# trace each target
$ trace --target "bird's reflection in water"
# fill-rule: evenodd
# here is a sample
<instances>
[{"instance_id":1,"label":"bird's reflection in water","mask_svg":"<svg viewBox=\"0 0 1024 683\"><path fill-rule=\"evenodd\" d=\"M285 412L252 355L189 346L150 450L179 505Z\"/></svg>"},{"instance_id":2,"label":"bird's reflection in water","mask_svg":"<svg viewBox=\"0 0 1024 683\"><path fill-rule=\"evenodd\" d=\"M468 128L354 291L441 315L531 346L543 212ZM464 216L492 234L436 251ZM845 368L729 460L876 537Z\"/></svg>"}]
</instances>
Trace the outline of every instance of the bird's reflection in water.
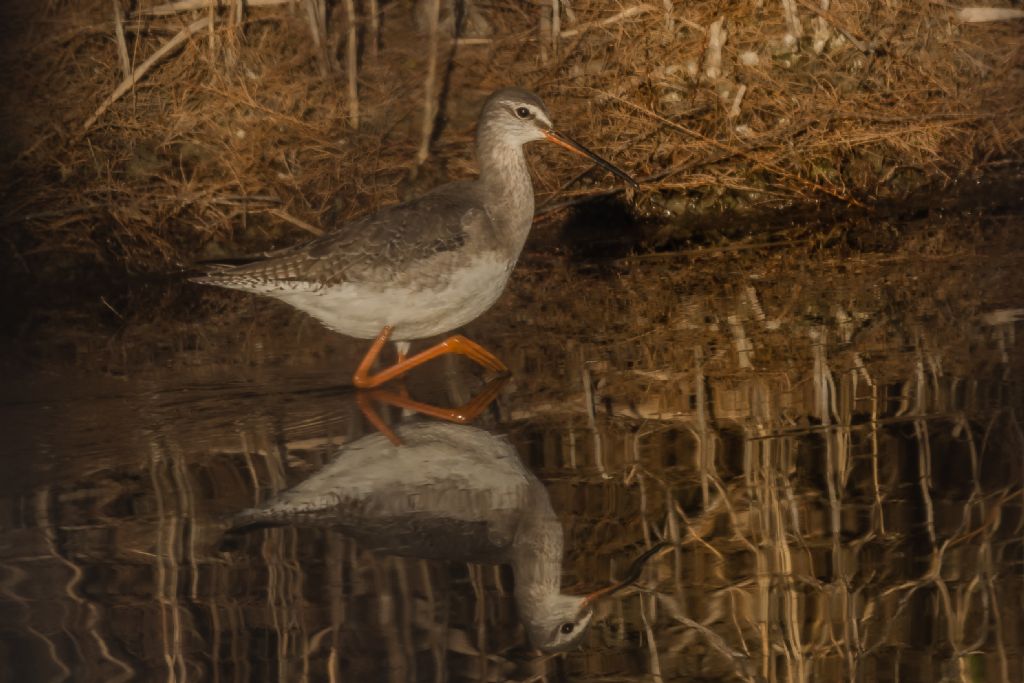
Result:
<instances>
[{"instance_id":1,"label":"bird's reflection in water","mask_svg":"<svg viewBox=\"0 0 1024 683\"><path fill-rule=\"evenodd\" d=\"M235 546L243 533L271 526L321 526L340 531L373 551L416 558L511 565L514 574L516 607L533 645L545 651L562 651L580 642L593 617L593 601L629 584L639 573L639 562L628 579L584 597L561 593L560 583L563 554L563 531L544 486L521 462L513 446L506 439L477 427L456 423L476 416L494 400L501 388L501 381L489 384L469 403L457 410L437 408L432 413L450 421L413 418L390 428L381 418L369 400L429 413L431 407L411 399L407 394L378 391L363 395L360 404L370 421L382 430L345 445L329 464L309 478L258 507L238 513L225 537L225 549Z\"/></svg>"}]
</instances>

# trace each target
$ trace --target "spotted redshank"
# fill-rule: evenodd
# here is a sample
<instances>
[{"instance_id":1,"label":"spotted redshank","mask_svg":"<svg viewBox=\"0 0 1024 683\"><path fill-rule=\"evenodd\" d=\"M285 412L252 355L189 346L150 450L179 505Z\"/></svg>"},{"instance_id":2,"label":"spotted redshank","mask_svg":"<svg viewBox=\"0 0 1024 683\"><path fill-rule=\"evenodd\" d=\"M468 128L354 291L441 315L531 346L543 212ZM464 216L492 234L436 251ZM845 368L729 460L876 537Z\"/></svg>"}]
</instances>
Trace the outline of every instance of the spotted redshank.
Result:
<instances>
[{"instance_id":1,"label":"spotted redshank","mask_svg":"<svg viewBox=\"0 0 1024 683\"><path fill-rule=\"evenodd\" d=\"M356 387L372 389L431 359L447 353L461 354L489 369L504 374L508 368L490 352L462 335L455 335L411 357L407 357L410 341L447 333L469 323L491 307L503 291L532 225L535 197L522 145L535 140L547 140L588 158L633 186L637 183L624 172L554 128L543 102L534 94L516 87L493 92L484 105L478 121L476 144L480 173L476 179L447 183L422 196L341 225L314 240L270 254L246 264L212 268L196 282L257 293L279 299L315 317L328 327L349 337L375 339L352 379ZM387 340L396 342L398 362L374 374L373 367Z\"/></svg>"},{"instance_id":2,"label":"spotted redshank","mask_svg":"<svg viewBox=\"0 0 1024 683\"><path fill-rule=\"evenodd\" d=\"M374 433L343 446L330 463L305 481L234 517L222 543L225 550L239 546L244 533L274 526L322 527L338 531L356 540L362 547L386 554L447 561L504 564L512 566L517 611L533 645L547 651L563 651L578 644L593 618L595 602L636 582L645 562L665 546L657 545L635 561L624 579L584 596L562 593L563 530L544 485L522 464L513 446L505 438L476 427L432 421L407 421L392 430L402 445L395 445L386 434Z\"/></svg>"}]
</instances>

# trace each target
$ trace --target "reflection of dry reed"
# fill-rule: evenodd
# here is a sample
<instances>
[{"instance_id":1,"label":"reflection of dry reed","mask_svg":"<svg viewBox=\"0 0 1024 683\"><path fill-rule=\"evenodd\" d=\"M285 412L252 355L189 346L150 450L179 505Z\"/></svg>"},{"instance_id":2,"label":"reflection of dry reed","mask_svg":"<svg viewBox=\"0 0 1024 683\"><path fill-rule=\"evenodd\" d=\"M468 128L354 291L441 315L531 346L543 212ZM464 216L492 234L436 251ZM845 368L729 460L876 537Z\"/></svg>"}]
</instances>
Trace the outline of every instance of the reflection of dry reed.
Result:
<instances>
[{"instance_id":1,"label":"reflection of dry reed","mask_svg":"<svg viewBox=\"0 0 1024 683\"><path fill-rule=\"evenodd\" d=\"M325 390L340 362L355 362L341 342L281 309L227 313L213 296L201 336L191 307L184 313L123 310L122 334L90 337L76 327L48 338L117 375L80 397L62 381L44 429L13 449L30 461L60 463L31 501L3 497L3 518L22 522L4 531L2 595L13 632L45 670L113 680L141 668L180 678L209 670L222 679L380 679L384 661L395 679L543 680L569 672L580 680L603 680L601 672L775 681L870 679L888 671L901 680L974 680L1014 681L1021 677L1020 619L1022 510L1021 353L1017 341L1021 294L1018 222L998 215L901 225L898 239L852 254L845 237L876 226L837 225L832 245L799 243L802 227L757 236L758 241L786 239L783 246L606 261L602 270L545 254L528 256L506 298L471 330L514 366L516 387L501 409L524 460L542 477L566 528L566 582L584 590L619 576L637 549L666 538L674 549L649 565L642 582L601 614L584 650L558 658L534 658L523 650L506 571L376 556L337 536L294 528L253 535L241 555L230 560L212 550L225 519L322 466L341 442L359 436L363 426L338 409L339 391ZM225 368L213 379L194 368L199 364ZM24 391L36 397L40 378L34 375ZM283 376L274 369L286 357L294 364Z\"/></svg>"},{"instance_id":2,"label":"reflection of dry reed","mask_svg":"<svg viewBox=\"0 0 1024 683\"><path fill-rule=\"evenodd\" d=\"M615 507L579 520L576 541L582 547L601 539L600 553L614 556L623 536L633 542L668 538L682 545L673 569L652 582L673 620L687 628L655 627L646 601L628 609L634 629L652 634L659 670L751 678L750 663L768 680L852 679L876 670L902 647L916 642L927 653L894 664L908 678L970 677L984 657L993 680L1012 680L1021 673L1020 648L1008 645L1012 631L1000 606L1021 589L1020 576L1005 561L1021 544L1007 529L995 540L1001 517L1021 518L1020 438L1012 420L988 398L1002 379L1019 374L1021 354L1005 353L998 327L985 327L1011 310L964 319L965 311L990 311L994 301L1013 304L1020 287L1000 288L1018 255L998 269L919 268L909 279L855 266L851 277L820 276L836 266L827 259L802 277L761 280L756 266L719 264L708 271L746 273L757 285L755 300L747 288L693 285L699 274L659 268L625 270L612 282L587 281L585 299L545 263L545 288L574 294L546 298L551 314L533 318L539 328L548 319L571 330L578 319L589 328L567 354L550 356L586 366L604 397L604 414L586 416L605 444L630 439L631 448L602 458L600 473L625 470L623 483L636 489L641 520ZM585 420L573 401L547 394L543 402L528 402L512 411L523 419L566 419L575 411L579 430ZM979 299L964 296L942 314L929 304L949 276L956 291L969 279ZM859 297L883 281L901 296L883 299L884 312ZM598 466L574 438L573 469ZM538 391L544 382L543 352L529 357ZM704 501L703 510L686 515L672 500ZM717 654L699 663L685 654L696 647ZM615 519L629 520L626 533L607 534ZM706 464L710 424L715 470ZM728 568L752 565L753 580ZM909 322L908 311L927 319L927 327ZM577 560L590 574L593 561L581 553ZM985 477L985 461L1003 475ZM685 435L684 459L673 441ZM805 311L806 318L779 313L787 309ZM695 292L679 299L654 293ZM966 368L983 368L984 381Z\"/></svg>"},{"instance_id":3,"label":"reflection of dry reed","mask_svg":"<svg viewBox=\"0 0 1024 683\"><path fill-rule=\"evenodd\" d=\"M863 355L841 368L834 330L804 337L806 363L791 367L786 382L756 376L721 378L717 369L675 368L680 375L705 378L687 390L704 398L664 419L595 416L591 427L583 404L569 421L524 423L513 437L539 456L556 506L566 517L572 554L565 569L590 584L617 573L607 558L628 557L634 545L670 538L677 548L649 570L641 589L619 602L606 621L620 625L616 634L595 634L586 652L568 655L576 663L635 646L632 634L642 638L643 669L667 679L680 674L791 681L851 678L889 666L939 675L930 658L965 672L980 652L992 657L995 680L1012 681L1020 672L1020 652L1004 604L1022 585L1010 559L1020 552L1020 460L1006 457L1024 447L1014 415L993 405L973 403L957 386L978 380L950 376L913 349L900 376ZM53 509L80 508L74 528L55 518L64 535L81 528L106 529L119 540L108 546L71 545L60 557L92 575L104 563L147 570L140 583L113 611L94 590L85 609L98 615L92 625L114 662L142 660L181 679L197 667L212 666L225 676L293 678L379 674L383 662L396 680L490 677L517 665L508 649L515 625L503 574L474 566L462 574L420 561L373 556L338 536L279 529L252 538L252 551L230 563L209 554L214 490L231 498L228 508L244 507L285 486L295 473L317 467L334 446L306 435L308 420L295 415L296 435L278 421L250 416L240 431L241 445L189 452L169 434L153 439L152 457L111 464L93 474L91 491L54 490ZM901 652L925 620L936 641L924 648L925 661ZM107 505L128 495L149 517L104 512ZM818 424L800 430L773 424L781 413L813 417ZM135 468L140 477L103 487L103 476ZM809 390L783 406L782 394L805 382ZM535 676L549 675L556 665L546 658L533 664ZM122 617L148 626L135 634L119 626ZM887 377L864 392L863 375ZM599 462L589 432L599 433L603 460ZM761 359L766 358L760 334L751 337ZM28 585L24 579L7 587L9 597ZM7 558L8 575L25 560ZM875 386L889 399L879 405ZM606 380L599 391L617 392ZM948 348L940 357L956 362Z\"/></svg>"}]
</instances>

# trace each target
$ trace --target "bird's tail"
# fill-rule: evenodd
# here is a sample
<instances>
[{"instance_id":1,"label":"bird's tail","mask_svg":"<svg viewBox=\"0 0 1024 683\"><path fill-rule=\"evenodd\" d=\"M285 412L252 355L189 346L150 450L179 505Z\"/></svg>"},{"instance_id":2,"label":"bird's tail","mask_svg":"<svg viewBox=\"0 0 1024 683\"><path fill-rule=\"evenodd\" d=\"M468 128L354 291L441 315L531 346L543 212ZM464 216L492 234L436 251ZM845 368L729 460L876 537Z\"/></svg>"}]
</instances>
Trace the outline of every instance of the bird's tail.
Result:
<instances>
[{"instance_id":1,"label":"bird's tail","mask_svg":"<svg viewBox=\"0 0 1024 683\"><path fill-rule=\"evenodd\" d=\"M260 509L252 509L241 512L232 519L231 525L223 534L217 547L219 552L232 552L236 550L242 545L245 536L255 531L283 526L283 522L262 515Z\"/></svg>"}]
</instances>

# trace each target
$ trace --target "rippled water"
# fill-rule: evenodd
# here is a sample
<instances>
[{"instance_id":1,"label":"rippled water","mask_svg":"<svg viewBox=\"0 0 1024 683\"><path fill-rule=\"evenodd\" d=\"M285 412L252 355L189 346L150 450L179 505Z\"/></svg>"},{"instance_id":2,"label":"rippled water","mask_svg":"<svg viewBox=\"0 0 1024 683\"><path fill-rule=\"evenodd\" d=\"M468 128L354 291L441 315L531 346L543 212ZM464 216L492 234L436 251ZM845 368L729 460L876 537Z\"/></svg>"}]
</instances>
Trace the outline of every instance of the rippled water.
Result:
<instances>
[{"instance_id":1,"label":"rippled water","mask_svg":"<svg viewBox=\"0 0 1024 683\"><path fill-rule=\"evenodd\" d=\"M919 229L893 250L868 253L813 246L652 255L593 263L539 255L527 257L499 305L466 331L513 367L513 379L473 425L455 426L364 396L403 443L395 448L371 426L347 383L365 344L338 338L286 309L239 295L168 286L170 299L189 303L159 317L128 316L104 334L28 335L24 359L8 369L0 409L4 438L0 509L0 681L703 680L1016 681L1022 678L1022 354L1016 338L1024 313L1021 251L945 229ZM623 577L634 558L661 541L669 544L649 561L636 584L597 603L581 641L562 653L539 652L526 633L556 607L516 596L530 581L579 597ZM409 399L458 406L485 387L474 367L454 359L433 364L406 382ZM247 508L295 504L261 520L284 524L224 538ZM1013 219L966 229L1018 232L1024 225Z\"/></svg>"}]
</instances>

